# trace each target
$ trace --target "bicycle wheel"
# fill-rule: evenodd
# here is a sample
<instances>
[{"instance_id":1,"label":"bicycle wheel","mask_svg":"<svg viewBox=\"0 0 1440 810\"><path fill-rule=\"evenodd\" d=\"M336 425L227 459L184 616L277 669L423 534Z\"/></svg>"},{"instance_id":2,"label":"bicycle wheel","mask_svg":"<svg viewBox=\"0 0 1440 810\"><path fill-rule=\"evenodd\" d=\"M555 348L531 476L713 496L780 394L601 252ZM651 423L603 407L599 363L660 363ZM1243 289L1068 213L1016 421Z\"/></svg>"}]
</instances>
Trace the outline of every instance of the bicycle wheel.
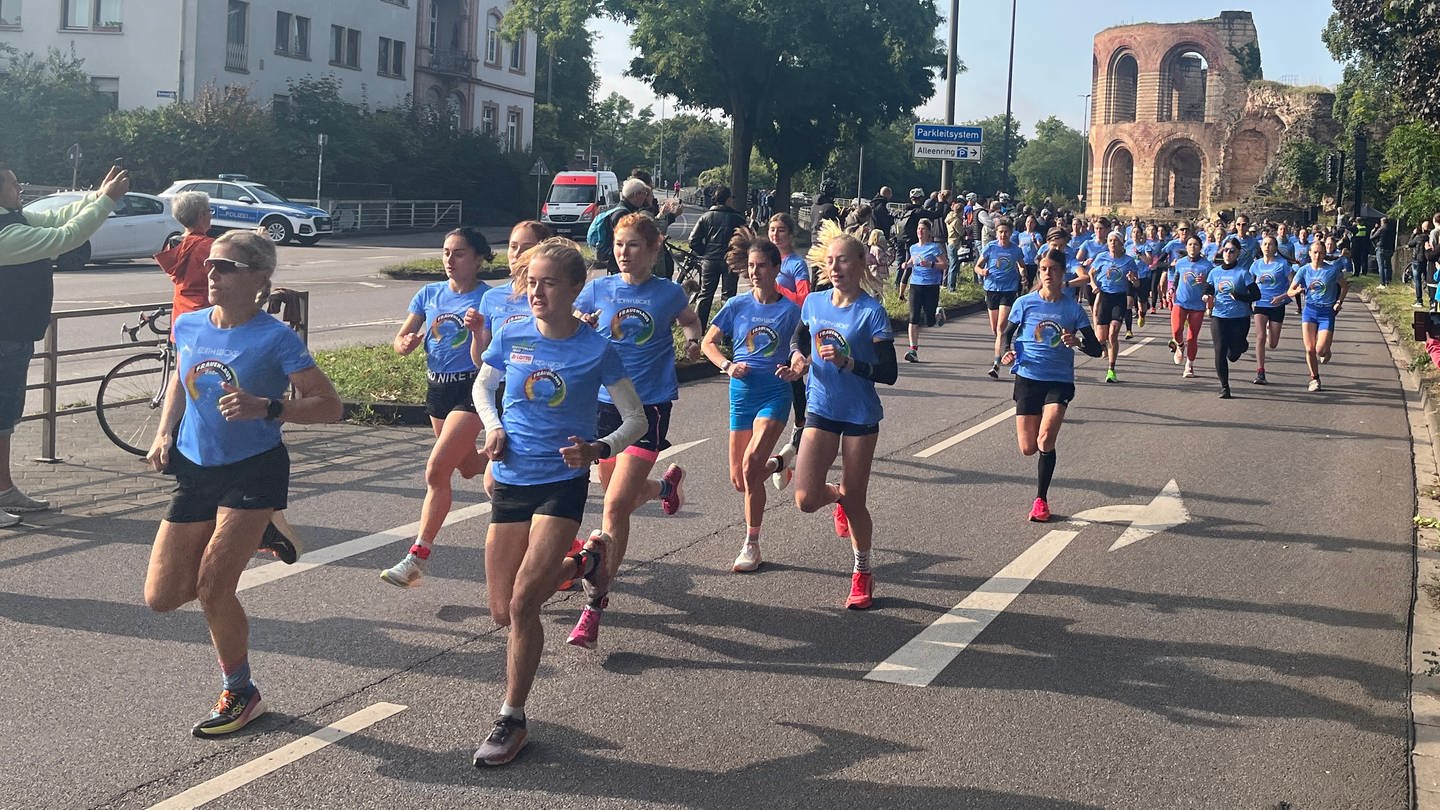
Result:
<instances>
[{"instance_id":1,"label":"bicycle wheel","mask_svg":"<svg viewBox=\"0 0 1440 810\"><path fill-rule=\"evenodd\" d=\"M166 383L162 358L158 352L127 358L115 366L101 381L96 399L96 411L100 427L107 437L120 448L135 455L144 456L148 451L160 420Z\"/></svg>"}]
</instances>

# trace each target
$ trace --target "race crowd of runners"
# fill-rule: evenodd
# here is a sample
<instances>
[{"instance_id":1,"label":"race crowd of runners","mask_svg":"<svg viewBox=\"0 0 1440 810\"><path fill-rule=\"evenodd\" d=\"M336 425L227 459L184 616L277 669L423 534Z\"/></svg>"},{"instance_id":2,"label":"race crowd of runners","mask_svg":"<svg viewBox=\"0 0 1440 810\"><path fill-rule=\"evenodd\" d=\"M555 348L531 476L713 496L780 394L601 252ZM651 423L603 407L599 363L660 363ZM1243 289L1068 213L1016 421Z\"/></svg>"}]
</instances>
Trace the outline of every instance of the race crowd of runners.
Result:
<instances>
[{"instance_id":1,"label":"race crowd of runners","mask_svg":"<svg viewBox=\"0 0 1440 810\"><path fill-rule=\"evenodd\" d=\"M714 271L744 276L750 283L707 318L715 289L737 289L708 278L700 302L663 274L663 232L646 178L631 177L607 230L606 272L596 277L575 244L531 220L514 225L505 248L512 278L491 288L479 277L493 250L478 229L460 228L445 235L441 248L446 278L417 291L392 345L396 353L426 352L427 408L436 439L426 465L419 532L398 563L379 574L390 586L415 587L439 561L436 539L452 504L452 476L481 477L492 504L484 557L490 617L508 630L505 687L496 719L473 756L476 766L509 763L528 741L526 706L543 650L542 606L557 590L579 581L587 594L567 643L593 650L616 591L636 509L654 500L671 516L684 505L685 470L673 463L656 472L679 394L672 329L681 330L685 355L710 362L729 378L728 469L746 528L731 570L751 573L762 566L761 524L771 491L790 491L801 512L827 511L835 533L853 552L845 607L863 611L873 606L872 519L866 500L883 411L881 388L897 382L900 356L882 297L888 283L910 307L903 360L920 364L922 332L945 322L939 292L974 277L983 288L994 355L975 375L1012 375L1020 453L1037 456L1037 489L1028 519L1047 522L1058 435L1076 391L1075 351L1106 359L1105 384L1121 381L1119 344L1152 319L1169 317L1169 348L1182 378L1191 378L1206 318L1220 398L1231 398L1231 367L1255 349L1254 385L1267 384L1266 357L1278 348L1288 311L1299 318L1310 391L1318 391L1353 273L1367 270L1369 254L1350 257L1355 232L1230 218L1203 222L1125 222L1015 205L1003 194L992 201L910 192L908 206L891 204L889 189L857 206L817 205L809 254L798 253L799 222L786 211L746 224L727 189L716 189L691 241ZM153 547L145 587L146 604L164 612L198 599L204 610L223 676L222 696L192 730L198 736L232 734L266 711L248 663L248 624L235 590L251 554L263 547L294 563L301 541L283 521L290 472L280 424L335 421L341 412L335 391L292 330L260 313L276 265L275 248L257 234L236 231L200 245L207 222L188 223L184 255L167 264L178 294L194 298L173 324L179 362L148 460L178 481ZM597 466L604 502L598 527L583 527L592 465ZM207 200L188 200L181 210L208 211Z\"/></svg>"}]
</instances>

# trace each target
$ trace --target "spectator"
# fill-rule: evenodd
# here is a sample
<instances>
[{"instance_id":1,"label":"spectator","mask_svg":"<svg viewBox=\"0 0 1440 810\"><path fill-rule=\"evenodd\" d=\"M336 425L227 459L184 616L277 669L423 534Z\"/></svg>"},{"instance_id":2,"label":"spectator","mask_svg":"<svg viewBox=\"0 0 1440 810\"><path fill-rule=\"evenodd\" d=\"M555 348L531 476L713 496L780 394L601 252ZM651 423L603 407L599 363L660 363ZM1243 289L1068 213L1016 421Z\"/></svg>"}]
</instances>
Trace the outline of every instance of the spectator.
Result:
<instances>
[{"instance_id":1,"label":"spectator","mask_svg":"<svg viewBox=\"0 0 1440 810\"><path fill-rule=\"evenodd\" d=\"M179 193L172 200L172 216L186 231L177 244L169 245L153 257L174 284L171 315L172 335L174 319L185 313L209 306L208 289L208 271L203 264L208 257L213 239L207 234L212 223L208 196L205 192L192 191Z\"/></svg>"},{"instance_id":2,"label":"spectator","mask_svg":"<svg viewBox=\"0 0 1440 810\"><path fill-rule=\"evenodd\" d=\"M633 168L628 179L639 179L646 187L648 191L654 187L653 177L650 172L642 168L637 167ZM653 193L649 193L648 203L642 208L654 217L660 216L660 206Z\"/></svg>"},{"instance_id":3,"label":"spectator","mask_svg":"<svg viewBox=\"0 0 1440 810\"><path fill-rule=\"evenodd\" d=\"M877 194L870 202L872 217L875 227L883 232L887 238L891 235L895 220L888 207L892 200L893 192L889 186L882 186Z\"/></svg>"},{"instance_id":4,"label":"spectator","mask_svg":"<svg viewBox=\"0 0 1440 810\"><path fill-rule=\"evenodd\" d=\"M1380 284L1380 289L1384 289L1390 284L1392 273L1392 257L1395 245L1396 232L1394 226L1389 217L1381 217L1379 224L1372 237Z\"/></svg>"},{"instance_id":5,"label":"spectator","mask_svg":"<svg viewBox=\"0 0 1440 810\"><path fill-rule=\"evenodd\" d=\"M1415 308L1421 308L1426 305L1428 276L1426 260L1426 248L1428 240L1426 229L1426 223L1422 222L1416 226L1407 246L1411 251L1410 273L1415 295Z\"/></svg>"},{"instance_id":6,"label":"spectator","mask_svg":"<svg viewBox=\"0 0 1440 810\"><path fill-rule=\"evenodd\" d=\"M34 342L42 338L48 328L53 299L54 258L85 243L101 226L131 185L127 171L112 167L98 192L89 193L80 201L52 211L28 214L21 211L20 184L12 168L0 161L0 278L4 278L4 295L0 297L0 527L20 523L18 512L47 510L50 502L28 497L14 483L10 463L11 437L24 408L27 370L34 351Z\"/></svg>"},{"instance_id":7,"label":"spectator","mask_svg":"<svg viewBox=\"0 0 1440 810\"><path fill-rule=\"evenodd\" d=\"M650 186L639 177L630 177L622 185L620 205L605 214L601 224L601 240L596 249L596 262L605 267L607 274L613 275L619 272L613 249L613 237L615 225L622 217L635 212L647 213L657 220L663 235L682 210L678 201L668 200L663 208L657 206ZM668 257L668 253L662 252L661 261ZM667 278L668 273L656 273Z\"/></svg>"},{"instance_id":8,"label":"spectator","mask_svg":"<svg viewBox=\"0 0 1440 810\"><path fill-rule=\"evenodd\" d=\"M708 326L708 317L717 288L723 284L722 301L735 296L738 286L738 276L728 269L726 258L731 239L745 223L744 215L732 207L734 197L729 187L721 186L714 193L715 205L699 218L690 236L690 248L702 258L703 285L697 312L703 326Z\"/></svg>"}]
</instances>

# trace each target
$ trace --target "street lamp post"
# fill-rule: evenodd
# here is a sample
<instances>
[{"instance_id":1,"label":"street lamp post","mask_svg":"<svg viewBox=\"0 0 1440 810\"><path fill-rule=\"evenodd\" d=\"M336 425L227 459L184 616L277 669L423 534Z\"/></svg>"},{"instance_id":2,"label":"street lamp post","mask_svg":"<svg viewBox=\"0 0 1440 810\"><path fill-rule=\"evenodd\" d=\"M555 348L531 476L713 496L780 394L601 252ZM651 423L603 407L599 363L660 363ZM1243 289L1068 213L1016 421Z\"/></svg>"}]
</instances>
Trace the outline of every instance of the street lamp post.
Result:
<instances>
[{"instance_id":1,"label":"street lamp post","mask_svg":"<svg viewBox=\"0 0 1440 810\"><path fill-rule=\"evenodd\" d=\"M316 187L316 207L321 207L321 202L320 198L322 187L324 150L328 140L328 135L324 133L320 133L317 140L319 149L318 150L317 172Z\"/></svg>"},{"instance_id":2,"label":"street lamp post","mask_svg":"<svg viewBox=\"0 0 1440 810\"><path fill-rule=\"evenodd\" d=\"M1088 190L1088 171L1089 167L1087 157L1088 148L1090 101L1092 94L1077 94L1084 99L1084 107L1082 111L1082 127L1081 172L1081 183L1078 198L1080 212L1083 213L1085 208L1084 203L1085 197Z\"/></svg>"},{"instance_id":3,"label":"street lamp post","mask_svg":"<svg viewBox=\"0 0 1440 810\"><path fill-rule=\"evenodd\" d=\"M958 20L960 9L960 0L951 0L949 19L949 38L947 54L946 84L945 95L946 116L945 120L947 125L955 125L955 98L956 66L958 62L957 50L958 34ZM951 189L953 180L953 162L949 160L941 160L941 189Z\"/></svg>"}]
</instances>

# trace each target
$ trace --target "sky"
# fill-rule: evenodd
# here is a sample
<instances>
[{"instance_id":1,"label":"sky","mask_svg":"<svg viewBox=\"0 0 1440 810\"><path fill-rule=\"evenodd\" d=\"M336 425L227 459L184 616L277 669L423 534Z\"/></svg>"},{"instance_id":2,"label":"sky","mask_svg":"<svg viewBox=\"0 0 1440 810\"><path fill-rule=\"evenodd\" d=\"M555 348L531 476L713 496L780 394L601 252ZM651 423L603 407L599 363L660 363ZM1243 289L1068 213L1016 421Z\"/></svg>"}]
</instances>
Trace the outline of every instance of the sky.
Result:
<instances>
[{"instance_id":1,"label":"sky","mask_svg":"<svg viewBox=\"0 0 1440 810\"><path fill-rule=\"evenodd\" d=\"M1012 108L1024 135L1032 135L1035 122L1053 115L1079 130L1086 105L1082 96L1090 91L1093 36L1101 30L1118 25L1146 22L1178 22L1217 17L1222 10L1246 9L1239 3L1213 5L1165 0L1108 0L1095 4L1061 0L1016 0L1016 51ZM1319 36L1333 8L1327 0L1253 0L1249 6L1257 29L1265 78L1294 84L1335 86L1341 79L1342 67L1333 60ZM968 69L956 78L956 122L966 122L1004 113L1011 5L1001 0L960 0L960 31L959 56ZM660 101L643 82L623 75L632 56L627 26L609 19L590 23L597 35L595 49L600 99L616 91L641 107L651 105L660 114ZM944 120L944 81L939 80L934 97L919 109L920 117ZM936 0L942 17L946 18L936 33L942 43L948 40L949 0ZM667 100L665 115L673 114L674 99Z\"/></svg>"}]
</instances>

